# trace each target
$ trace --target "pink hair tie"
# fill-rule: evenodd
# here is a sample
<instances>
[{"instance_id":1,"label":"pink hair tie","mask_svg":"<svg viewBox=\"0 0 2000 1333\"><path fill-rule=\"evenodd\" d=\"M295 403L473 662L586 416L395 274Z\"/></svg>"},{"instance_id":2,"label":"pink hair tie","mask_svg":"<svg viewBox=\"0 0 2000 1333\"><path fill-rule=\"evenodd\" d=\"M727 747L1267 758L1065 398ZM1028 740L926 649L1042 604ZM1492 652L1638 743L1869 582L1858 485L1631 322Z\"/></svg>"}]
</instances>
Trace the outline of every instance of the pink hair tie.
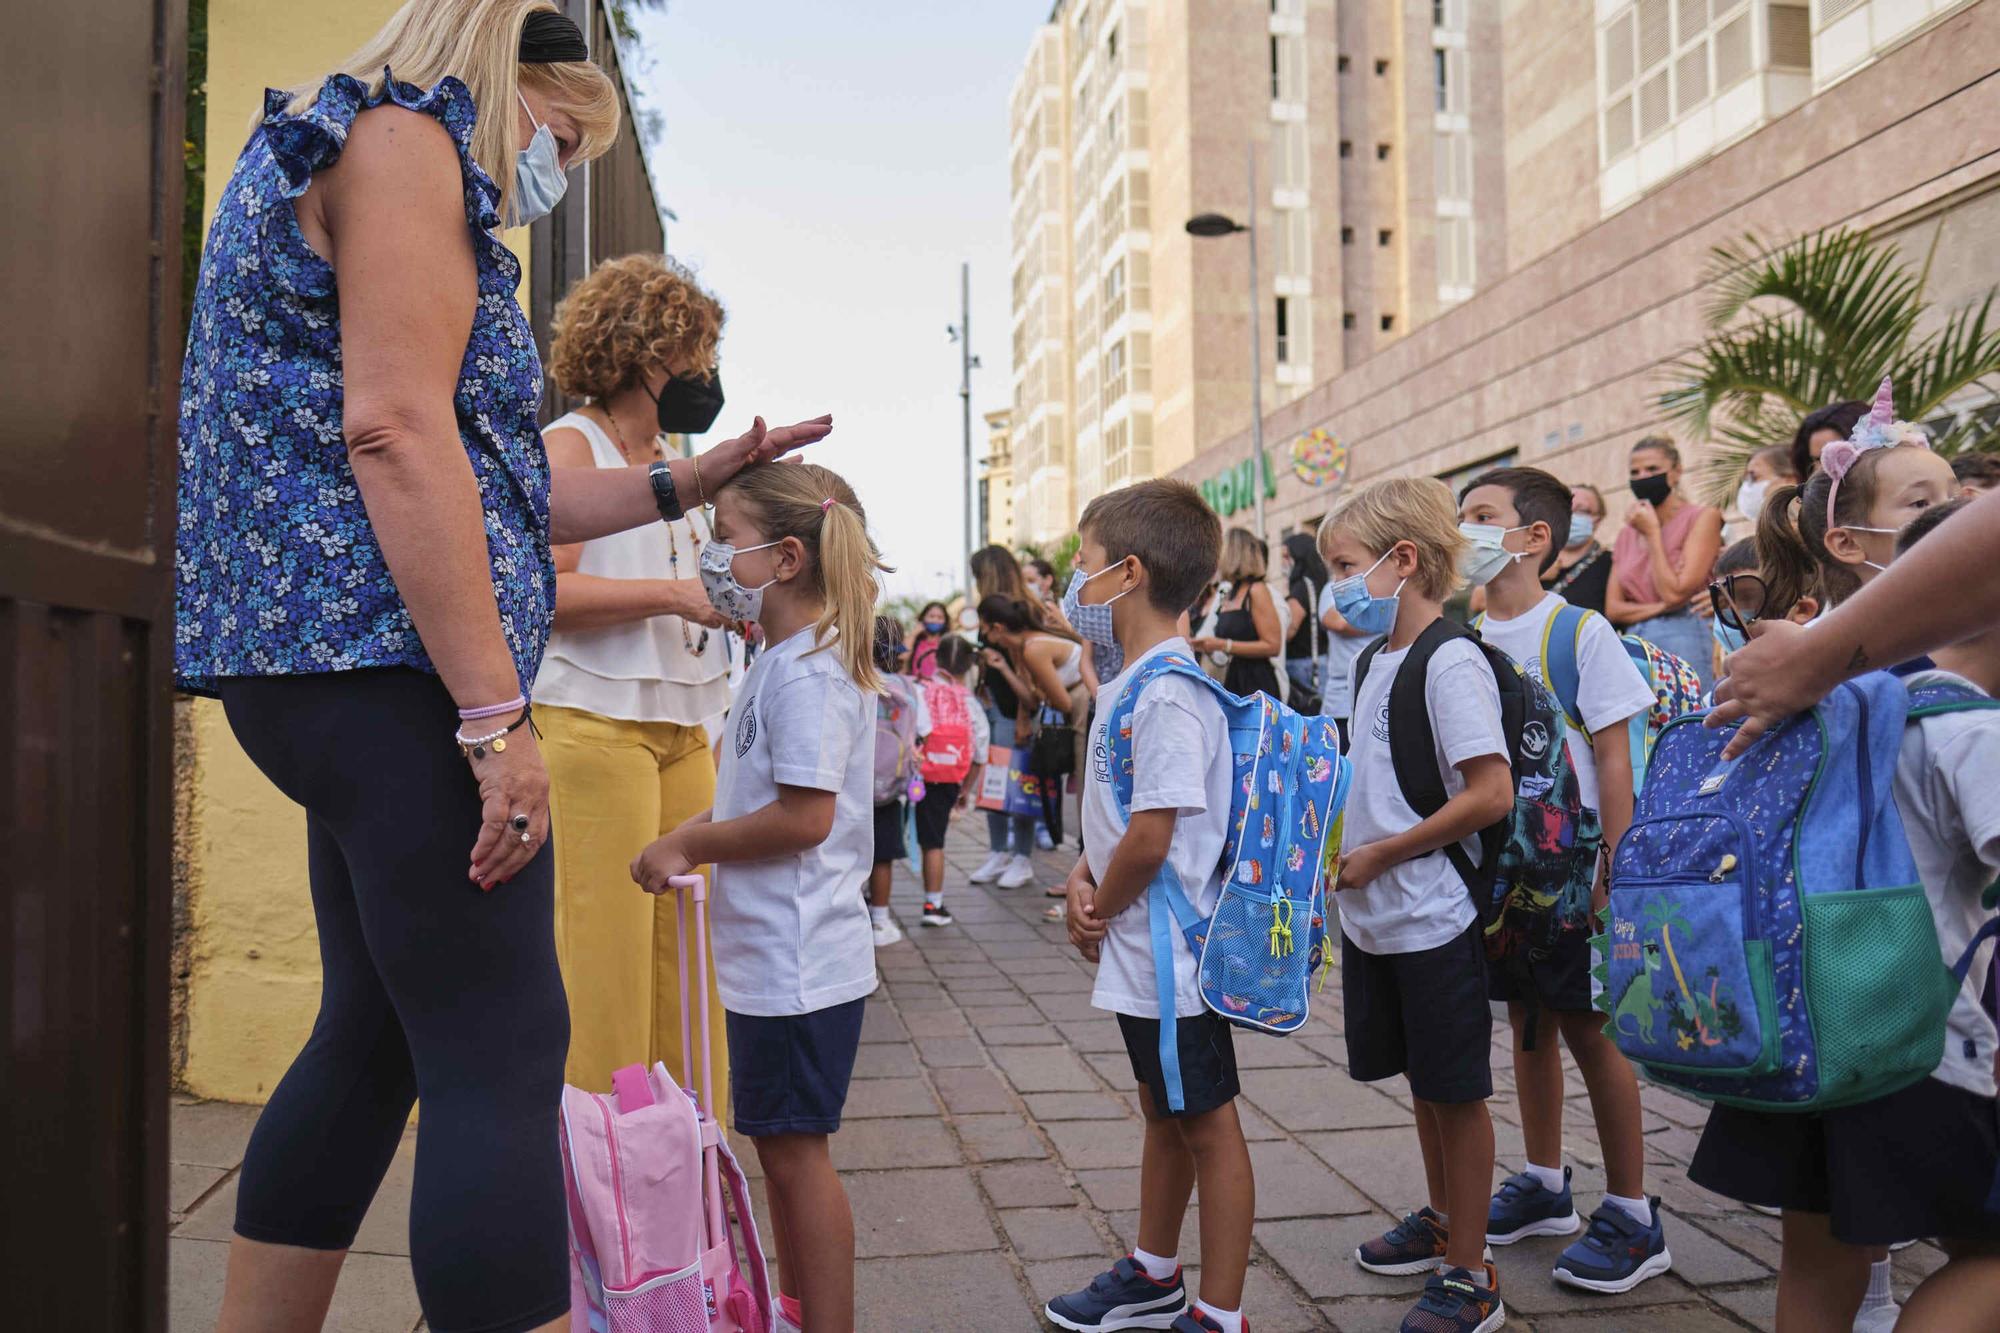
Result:
<instances>
[{"instance_id":1,"label":"pink hair tie","mask_svg":"<svg viewBox=\"0 0 2000 1333\"><path fill-rule=\"evenodd\" d=\"M1822 451L1819 465L1830 478L1826 515L1828 529L1838 526L1835 517L1836 500L1840 484L1863 455L1871 450L1898 446L1906 443L1919 444L1928 450L1930 445L1927 437L1915 428L1895 420L1891 377L1884 376L1869 413L1859 421L1848 439L1830 443Z\"/></svg>"},{"instance_id":2,"label":"pink hair tie","mask_svg":"<svg viewBox=\"0 0 2000 1333\"><path fill-rule=\"evenodd\" d=\"M836 502L835 498L829 497L822 501L820 507L822 514L829 512Z\"/></svg>"}]
</instances>

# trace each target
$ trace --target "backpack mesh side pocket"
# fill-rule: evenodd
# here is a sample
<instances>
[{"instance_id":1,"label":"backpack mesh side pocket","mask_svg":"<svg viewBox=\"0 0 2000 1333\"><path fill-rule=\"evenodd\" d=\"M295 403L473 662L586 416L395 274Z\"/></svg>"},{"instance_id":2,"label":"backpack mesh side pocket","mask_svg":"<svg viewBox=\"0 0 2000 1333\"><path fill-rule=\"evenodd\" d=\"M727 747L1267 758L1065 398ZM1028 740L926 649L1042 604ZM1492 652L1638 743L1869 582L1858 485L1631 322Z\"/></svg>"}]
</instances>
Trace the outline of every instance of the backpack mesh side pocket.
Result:
<instances>
[{"instance_id":1,"label":"backpack mesh side pocket","mask_svg":"<svg viewBox=\"0 0 2000 1333\"><path fill-rule=\"evenodd\" d=\"M1815 1109L1867 1101L1908 1085L1929 1074L1941 1060L1952 993L1928 902L1920 884L1905 887L1815 894L1803 898L1805 994L1818 1047L1821 1078Z\"/></svg>"}]
</instances>

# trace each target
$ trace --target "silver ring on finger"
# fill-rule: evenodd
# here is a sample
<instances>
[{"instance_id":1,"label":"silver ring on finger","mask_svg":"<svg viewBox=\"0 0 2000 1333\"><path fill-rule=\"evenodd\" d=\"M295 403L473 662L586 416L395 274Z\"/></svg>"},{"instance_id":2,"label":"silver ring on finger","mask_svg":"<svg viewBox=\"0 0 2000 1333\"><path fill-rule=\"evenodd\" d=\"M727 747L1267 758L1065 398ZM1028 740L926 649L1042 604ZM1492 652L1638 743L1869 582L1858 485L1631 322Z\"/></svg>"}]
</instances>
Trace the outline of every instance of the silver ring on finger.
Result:
<instances>
[{"instance_id":1,"label":"silver ring on finger","mask_svg":"<svg viewBox=\"0 0 2000 1333\"><path fill-rule=\"evenodd\" d=\"M519 833L519 841L524 844L530 844L534 841L532 836L528 831L523 831Z\"/></svg>"},{"instance_id":2,"label":"silver ring on finger","mask_svg":"<svg viewBox=\"0 0 2000 1333\"><path fill-rule=\"evenodd\" d=\"M510 826L518 833L522 835L525 842L530 822L529 816L525 813L515 813L509 821Z\"/></svg>"}]
</instances>

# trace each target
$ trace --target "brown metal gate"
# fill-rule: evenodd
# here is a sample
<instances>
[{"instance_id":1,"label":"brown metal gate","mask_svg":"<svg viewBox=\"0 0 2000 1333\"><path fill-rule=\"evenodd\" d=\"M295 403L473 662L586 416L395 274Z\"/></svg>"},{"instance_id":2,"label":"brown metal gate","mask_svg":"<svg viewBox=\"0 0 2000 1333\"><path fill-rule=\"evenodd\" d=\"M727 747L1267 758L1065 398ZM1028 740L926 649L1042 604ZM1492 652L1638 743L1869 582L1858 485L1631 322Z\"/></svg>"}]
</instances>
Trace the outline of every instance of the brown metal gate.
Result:
<instances>
[{"instance_id":1,"label":"brown metal gate","mask_svg":"<svg viewBox=\"0 0 2000 1333\"><path fill-rule=\"evenodd\" d=\"M0 827L0 960L0 1197L5 1197L3 1322L12 1329L122 1330L164 1327L167 1142L167 1031L170 892L172 565L176 396L181 352L179 247L186 48L186 0L70 0L38 7L31 33L14 33L0 61L0 178L10 186L0 216Z\"/></svg>"}]
</instances>

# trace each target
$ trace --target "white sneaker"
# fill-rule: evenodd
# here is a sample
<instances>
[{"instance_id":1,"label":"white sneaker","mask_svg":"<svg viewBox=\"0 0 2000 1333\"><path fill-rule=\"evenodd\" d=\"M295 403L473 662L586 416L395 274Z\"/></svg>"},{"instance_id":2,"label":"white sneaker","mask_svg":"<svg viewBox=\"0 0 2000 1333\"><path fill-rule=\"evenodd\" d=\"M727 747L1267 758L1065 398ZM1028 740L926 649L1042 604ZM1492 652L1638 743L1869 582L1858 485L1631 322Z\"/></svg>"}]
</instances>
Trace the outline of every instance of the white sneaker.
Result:
<instances>
[{"instance_id":1,"label":"white sneaker","mask_svg":"<svg viewBox=\"0 0 2000 1333\"><path fill-rule=\"evenodd\" d=\"M1011 857L1005 869L998 877L997 886L1003 889L1016 889L1024 887L1035 880L1035 871L1030 858L1025 855L1016 855Z\"/></svg>"},{"instance_id":2,"label":"white sneaker","mask_svg":"<svg viewBox=\"0 0 2000 1333\"><path fill-rule=\"evenodd\" d=\"M1009 865L1013 858L1009 853L1002 851L994 851L968 877L970 882L976 884L985 884L993 882Z\"/></svg>"},{"instance_id":3,"label":"white sneaker","mask_svg":"<svg viewBox=\"0 0 2000 1333\"><path fill-rule=\"evenodd\" d=\"M1055 844L1046 826L1037 824L1035 832L1036 845L1042 850L1049 851L1055 850Z\"/></svg>"},{"instance_id":4,"label":"white sneaker","mask_svg":"<svg viewBox=\"0 0 2000 1333\"><path fill-rule=\"evenodd\" d=\"M874 945L878 949L892 945L904 939L904 934L892 919L871 925Z\"/></svg>"}]
</instances>

